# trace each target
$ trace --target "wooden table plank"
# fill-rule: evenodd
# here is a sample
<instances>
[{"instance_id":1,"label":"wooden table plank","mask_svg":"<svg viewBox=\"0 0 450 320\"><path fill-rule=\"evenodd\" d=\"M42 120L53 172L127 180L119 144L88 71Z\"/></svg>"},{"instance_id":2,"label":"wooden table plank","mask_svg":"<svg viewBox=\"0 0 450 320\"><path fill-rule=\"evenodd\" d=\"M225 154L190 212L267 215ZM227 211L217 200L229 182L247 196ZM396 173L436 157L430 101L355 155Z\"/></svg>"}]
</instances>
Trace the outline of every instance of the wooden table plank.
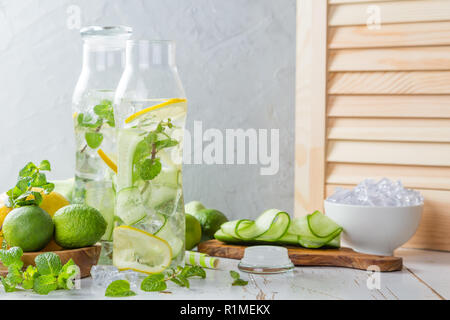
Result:
<instances>
[{"instance_id":1,"label":"wooden table plank","mask_svg":"<svg viewBox=\"0 0 450 320\"><path fill-rule=\"evenodd\" d=\"M450 267L450 252L434 251L427 251L412 249L400 249L395 252L404 259L407 270L417 277L433 290L443 299L450 299L450 275L448 271Z\"/></svg>"},{"instance_id":2,"label":"wooden table plank","mask_svg":"<svg viewBox=\"0 0 450 320\"><path fill-rule=\"evenodd\" d=\"M402 250L398 253L410 263L402 271L389 273L380 273L380 288L368 289L367 284L369 272L343 268L319 267L311 267L295 268L293 272L276 275L254 275L241 273L241 278L250 280L246 287L231 287L232 280L229 274L229 270L237 270L237 260L220 259L220 270L207 270L207 279L191 279L191 289L180 288L173 284L169 284L169 293L146 293L136 289L138 295L127 299L146 299L165 300L176 299L199 300L222 299L226 300L235 299L243 300L254 299L264 300L277 299L295 300L306 299L369 299L373 300L396 299L441 299L439 295L448 296L448 291L450 278L444 274L448 268L448 258L450 254L435 253L426 251ZM104 299L104 288L93 287L91 278L81 279L81 289L69 291L59 290L51 293L47 296L41 296L28 291L5 294L0 288L0 299ZM441 278L446 279L440 284ZM432 290L430 283L434 286Z\"/></svg>"}]
</instances>

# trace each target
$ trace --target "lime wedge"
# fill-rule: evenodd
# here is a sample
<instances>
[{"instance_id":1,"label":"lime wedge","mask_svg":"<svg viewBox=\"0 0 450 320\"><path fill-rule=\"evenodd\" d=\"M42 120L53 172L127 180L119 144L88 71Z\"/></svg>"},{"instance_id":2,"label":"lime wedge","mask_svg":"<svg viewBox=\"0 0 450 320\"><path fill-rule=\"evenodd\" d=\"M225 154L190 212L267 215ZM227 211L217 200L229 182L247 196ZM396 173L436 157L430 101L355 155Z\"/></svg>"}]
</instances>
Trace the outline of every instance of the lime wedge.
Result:
<instances>
[{"instance_id":1,"label":"lime wedge","mask_svg":"<svg viewBox=\"0 0 450 320\"><path fill-rule=\"evenodd\" d=\"M163 271L170 265L172 258L172 251L170 245L164 240L147 232L128 226L121 226L114 229L113 256L113 264L120 270L132 270L149 274L154 273L159 273Z\"/></svg>"}]
</instances>

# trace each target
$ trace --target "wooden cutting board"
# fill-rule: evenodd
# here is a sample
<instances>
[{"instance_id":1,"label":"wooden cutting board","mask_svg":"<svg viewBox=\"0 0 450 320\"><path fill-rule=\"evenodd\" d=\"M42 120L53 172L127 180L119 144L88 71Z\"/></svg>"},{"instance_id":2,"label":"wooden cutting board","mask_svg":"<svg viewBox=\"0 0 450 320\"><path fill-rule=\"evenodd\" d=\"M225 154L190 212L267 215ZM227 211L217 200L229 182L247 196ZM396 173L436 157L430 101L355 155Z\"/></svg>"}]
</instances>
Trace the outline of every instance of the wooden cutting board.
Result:
<instances>
[{"instance_id":1,"label":"wooden cutting board","mask_svg":"<svg viewBox=\"0 0 450 320\"><path fill-rule=\"evenodd\" d=\"M50 251L57 254L60 258L63 265L72 258L75 263L79 266L80 270L81 278L90 276L90 270L93 265L96 265L99 259L101 250L101 245L98 244L90 247L81 248L77 249L54 251ZM25 252L22 257L22 261L24 262L24 269L29 265L35 265L34 261L36 256L45 252ZM0 263L0 276L7 276L8 270Z\"/></svg>"},{"instance_id":2,"label":"wooden cutting board","mask_svg":"<svg viewBox=\"0 0 450 320\"><path fill-rule=\"evenodd\" d=\"M365 254L356 252L349 248L331 249L307 249L299 247L290 246L286 246L291 260L296 266L322 266L343 267L363 270L367 270L371 266L378 266L382 272L398 271L402 269L402 258L398 257L381 256ZM226 244L217 240L209 240L198 245L198 251L212 256L236 259L243 259L244 251L247 246L241 245Z\"/></svg>"}]
</instances>

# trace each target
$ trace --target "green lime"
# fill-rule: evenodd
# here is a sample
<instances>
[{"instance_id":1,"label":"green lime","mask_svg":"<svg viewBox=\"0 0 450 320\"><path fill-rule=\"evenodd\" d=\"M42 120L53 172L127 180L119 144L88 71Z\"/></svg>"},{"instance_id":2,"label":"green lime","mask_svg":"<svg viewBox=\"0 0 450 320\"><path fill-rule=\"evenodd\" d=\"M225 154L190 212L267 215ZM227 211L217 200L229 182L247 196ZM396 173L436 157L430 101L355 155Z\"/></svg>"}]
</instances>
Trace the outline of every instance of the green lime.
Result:
<instances>
[{"instance_id":1,"label":"green lime","mask_svg":"<svg viewBox=\"0 0 450 320\"><path fill-rule=\"evenodd\" d=\"M53 221L55 225L55 234L54 236L56 243L65 248L78 248L90 246L99 241L105 232L107 227L107 223L99 211L92 207L82 204L74 204L62 208L57 211L53 217Z\"/></svg>"},{"instance_id":2,"label":"green lime","mask_svg":"<svg viewBox=\"0 0 450 320\"><path fill-rule=\"evenodd\" d=\"M201 202L197 201L191 201L185 205L185 212L188 213L192 215L197 212L201 210L206 209L206 208Z\"/></svg>"},{"instance_id":3,"label":"green lime","mask_svg":"<svg viewBox=\"0 0 450 320\"><path fill-rule=\"evenodd\" d=\"M201 226L198 220L193 216L189 214L186 214L186 240L185 242L186 250L190 250L196 246L201 240L202 234Z\"/></svg>"},{"instance_id":4,"label":"green lime","mask_svg":"<svg viewBox=\"0 0 450 320\"><path fill-rule=\"evenodd\" d=\"M5 240L10 247L16 246L21 247L24 252L38 251L45 247L49 243L52 238L54 227L51 216L44 210L37 206L26 206L14 209L8 214L4 221L2 229Z\"/></svg>"},{"instance_id":5,"label":"green lime","mask_svg":"<svg viewBox=\"0 0 450 320\"><path fill-rule=\"evenodd\" d=\"M220 229L220 226L224 223L228 221L227 217L221 212L217 210L213 209L204 209L192 214L200 223L202 230L202 240L206 240L213 239L216 231Z\"/></svg>"}]
</instances>

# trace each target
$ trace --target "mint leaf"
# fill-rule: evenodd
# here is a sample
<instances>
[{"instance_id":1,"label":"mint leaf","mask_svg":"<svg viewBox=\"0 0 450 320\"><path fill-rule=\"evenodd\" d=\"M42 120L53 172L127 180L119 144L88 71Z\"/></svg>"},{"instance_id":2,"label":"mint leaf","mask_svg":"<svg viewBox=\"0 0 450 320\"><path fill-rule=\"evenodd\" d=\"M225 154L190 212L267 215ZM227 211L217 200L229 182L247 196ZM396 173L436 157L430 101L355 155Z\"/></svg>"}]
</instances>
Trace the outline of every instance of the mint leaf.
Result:
<instances>
[{"instance_id":1,"label":"mint leaf","mask_svg":"<svg viewBox=\"0 0 450 320\"><path fill-rule=\"evenodd\" d=\"M14 266L10 266L9 268L8 266L8 273L6 277L6 281L7 279L9 283L15 286L21 284L23 280L21 270Z\"/></svg>"},{"instance_id":2,"label":"mint leaf","mask_svg":"<svg viewBox=\"0 0 450 320\"><path fill-rule=\"evenodd\" d=\"M55 276L51 274L45 274L47 275L42 275L36 278L34 282L33 289L36 293L43 295L47 295L50 292L56 290L58 286L57 284L57 280Z\"/></svg>"},{"instance_id":3,"label":"mint leaf","mask_svg":"<svg viewBox=\"0 0 450 320\"><path fill-rule=\"evenodd\" d=\"M72 289L74 285L73 280L80 274L80 270L78 266L76 265L72 259L70 259L62 268L61 272L58 276L58 288L65 289Z\"/></svg>"},{"instance_id":4,"label":"mint leaf","mask_svg":"<svg viewBox=\"0 0 450 320\"><path fill-rule=\"evenodd\" d=\"M23 267L23 263L21 259L21 258L23 254L23 250L19 247L13 247L8 250L2 249L0 251L0 259L5 267L17 267L15 268L20 269Z\"/></svg>"},{"instance_id":5,"label":"mint leaf","mask_svg":"<svg viewBox=\"0 0 450 320\"><path fill-rule=\"evenodd\" d=\"M180 286L190 288L190 284L188 279L181 275L178 276L172 279L171 280Z\"/></svg>"},{"instance_id":6,"label":"mint leaf","mask_svg":"<svg viewBox=\"0 0 450 320\"><path fill-rule=\"evenodd\" d=\"M35 259L35 263L39 273L42 275L51 275L55 277L57 277L59 274L62 268L61 260L60 260L59 256L52 252L47 252L37 256Z\"/></svg>"},{"instance_id":7,"label":"mint leaf","mask_svg":"<svg viewBox=\"0 0 450 320\"><path fill-rule=\"evenodd\" d=\"M108 100L103 100L100 104L95 106L94 109L94 113L105 122L112 127L115 127L114 113L113 110L112 102Z\"/></svg>"},{"instance_id":8,"label":"mint leaf","mask_svg":"<svg viewBox=\"0 0 450 320\"><path fill-rule=\"evenodd\" d=\"M147 144L150 145L151 145L157 142L158 138L158 136L156 132L152 131L148 133L144 139Z\"/></svg>"},{"instance_id":9,"label":"mint leaf","mask_svg":"<svg viewBox=\"0 0 450 320\"><path fill-rule=\"evenodd\" d=\"M161 172L162 166L160 161L159 158L155 158L157 159L146 159L139 164L138 166L138 170L140 177L144 180L152 180Z\"/></svg>"},{"instance_id":10,"label":"mint leaf","mask_svg":"<svg viewBox=\"0 0 450 320\"><path fill-rule=\"evenodd\" d=\"M43 198L40 192L32 191L31 190L31 195L33 195L35 202L35 203L38 207L42 202Z\"/></svg>"},{"instance_id":11,"label":"mint leaf","mask_svg":"<svg viewBox=\"0 0 450 320\"><path fill-rule=\"evenodd\" d=\"M198 266L185 266L182 271L181 274L184 278L187 278L197 276L203 278L203 279L206 278L206 273L204 269L202 267Z\"/></svg>"},{"instance_id":12,"label":"mint leaf","mask_svg":"<svg viewBox=\"0 0 450 320\"><path fill-rule=\"evenodd\" d=\"M102 119L96 119L98 120L94 122L94 117L93 119L92 115L80 113L77 118L77 122L79 126L89 128L95 128L99 127L102 123Z\"/></svg>"},{"instance_id":13,"label":"mint leaf","mask_svg":"<svg viewBox=\"0 0 450 320\"><path fill-rule=\"evenodd\" d=\"M51 193L54 189L55 187L54 183L47 183L43 185L40 187L44 189L44 193L47 194Z\"/></svg>"},{"instance_id":14,"label":"mint leaf","mask_svg":"<svg viewBox=\"0 0 450 320\"><path fill-rule=\"evenodd\" d=\"M33 174L31 182L31 186L34 187L39 187L46 184L47 182L46 175L43 173L39 173L41 172Z\"/></svg>"},{"instance_id":15,"label":"mint leaf","mask_svg":"<svg viewBox=\"0 0 450 320\"><path fill-rule=\"evenodd\" d=\"M103 134L98 132L86 132L85 134L85 138L88 146L93 149L97 149L101 144L103 140Z\"/></svg>"},{"instance_id":16,"label":"mint leaf","mask_svg":"<svg viewBox=\"0 0 450 320\"><path fill-rule=\"evenodd\" d=\"M24 289L32 289L34 285L34 281L39 275L36 267L29 265L22 275L23 279L22 286Z\"/></svg>"},{"instance_id":17,"label":"mint leaf","mask_svg":"<svg viewBox=\"0 0 450 320\"><path fill-rule=\"evenodd\" d=\"M14 292L16 289L15 285L11 284L6 278L0 276L0 279L5 291L5 292L9 293L10 292Z\"/></svg>"},{"instance_id":18,"label":"mint leaf","mask_svg":"<svg viewBox=\"0 0 450 320\"><path fill-rule=\"evenodd\" d=\"M163 149L166 148L174 147L174 146L178 145L178 141L170 139L166 139L164 140L156 141L155 146L158 151Z\"/></svg>"},{"instance_id":19,"label":"mint leaf","mask_svg":"<svg viewBox=\"0 0 450 320\"><path fill-rule=\"evenodd\" d=\"M167 284L166 284L164 275L162 273L158 273L156 274L152 274L147 277L142 281L141 286L141 290L148 292L162 291L166 289L167 289Z\"/></svg>"},{"instance_id":20,"label":"mint leaf","mask_svg":"<svg viewBox=\"0 0 450 320\"><path fill-rule=\"evenodd\" d=\"M246 286L248 283L248 281L245 281L241 279L239 279L235 280L232 284L232 286Z\"/></svg>"},{"instance_id":21,"label":"mint leaf","mask_svg":"<svg viewBox=\"0 0 450 320\"><path fill-rule=\"evenodd\" d=\"M29 185L29 177L20 177L16 185L17 189L23 192L24 192L28 189ZM14 190L13 191L14 193Z\"/></svg>"},{"instance_id":22,"label":"mint leaf","mask_svg":"<svg viewBox=\"0 0 450 320\"><path fill-rule=\"evenodd\" d=\"M240 278L240 274L237 272L232 270L231 269L230 274L233 279L237 279L236 280Z\"/></svg>"},{"instance_id":23,"label":"mint leaf","mask_svg":"<svg viewBox=\"0 0 450 320\"><path fill-rule=\"evenodd\" d=\"M39 170L46 171L51 171L51 169L50 162L48 160L45 160L41 161L41 162L39 166Z\"/></svg>"},{"instance_id":24,"label":"mint leaf","mask_svg":"<svg viewBox=\"0 0 450 320\"><path fill-rule=\"evenodd\" d=\"M27 177L31 175L36 169L38 169L36 165L34 163L30 162L28 162L23 169L21 169L19 173L19 177Z\"/></svg>"},{"instance_id":25,"label":"mint leaf","mask_svg":"<svg viewBox=\"0 0 450 320\"><path fill-rule=\"evenodd\" d=\"M136 293L130 290L130 285L128 281L126 280L116 280L111 283L107 288L105 294L105 296L110 297L127 297L136 295Z\"/></svg>"}]
</instances>

